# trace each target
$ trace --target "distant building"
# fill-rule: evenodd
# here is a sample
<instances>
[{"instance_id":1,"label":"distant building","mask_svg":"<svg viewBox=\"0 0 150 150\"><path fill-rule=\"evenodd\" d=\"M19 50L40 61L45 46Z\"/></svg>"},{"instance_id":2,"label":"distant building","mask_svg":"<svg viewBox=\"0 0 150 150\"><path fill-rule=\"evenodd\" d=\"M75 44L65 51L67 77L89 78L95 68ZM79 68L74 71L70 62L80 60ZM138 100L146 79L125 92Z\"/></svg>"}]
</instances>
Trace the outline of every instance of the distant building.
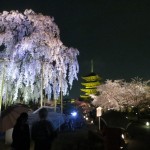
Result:
<instances>
[{"instance_id":1,"label":"distant building","mask_svg":"<svg viewBox=\"0 0 150 150\"><path fill-rule=\"evenodd\" d=\"M100 84L101 77L95 73L93 71L93 61L91 61L91 73L87 75L82 77L83 81L81 84L82 85L81 92L82 94L80 96L81 99L85 100L89 100L91 99L90 94L97 94L97 85L98 87L101 83Z\"/></svg>"}]
</instances>

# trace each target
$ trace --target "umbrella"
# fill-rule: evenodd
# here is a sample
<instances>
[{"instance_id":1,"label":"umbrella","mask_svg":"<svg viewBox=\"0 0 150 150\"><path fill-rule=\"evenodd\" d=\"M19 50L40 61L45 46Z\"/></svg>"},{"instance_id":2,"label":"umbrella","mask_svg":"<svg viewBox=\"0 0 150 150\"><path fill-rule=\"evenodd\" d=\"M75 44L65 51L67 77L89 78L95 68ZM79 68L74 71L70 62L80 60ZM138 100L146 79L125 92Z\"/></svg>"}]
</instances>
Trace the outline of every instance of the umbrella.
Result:
<instances>
[{"instance_id":1,"label":"umbrella","mask_svg":"<svg viewBox=\"0 0 150 150\"><path fill-rule=\"evenodd\" d=\"M125 113L117 111L111 110L110 110L106 112L100 117L107 123L107 126L112 127L117 127L124 128L125 129L129 123L130 122L126 117Z\"/></svg>"},{"instance_id":2,"label":"umbrella","mask_svg":"<svg viewBox=\"0 0 150 150\"><path fill-rule=\"evenodd\" d=\"M65 120L64 119L64 114L58 113L59 112L54 112L54 108L53 110L52 108L47 106L44 106L35 111L31 113L29 113L28 122L31 127L33 123L40 120L39 118L39 114L38 114L40 109L44 107L48 110L48 113L47 120L51 122L54 128L54 130L58 130L56 129L60 128L61 125L64 124Z\"/></svg>"},{"instance_id":3,"label":"umbrella","mask_svg":"<svg viewBox=\"0 0 150 150\"><path fill-rule=\"evenodd\" d=\"M24 112L28 112L29 110L29 109L26 105L22 104L14 104L16 105L9 106L6 110L2 111L0 119L0 131L4 132L5 131L14 127L15 124L17 119L20 115L20 114Z\"/></svg>"}]
</instances>

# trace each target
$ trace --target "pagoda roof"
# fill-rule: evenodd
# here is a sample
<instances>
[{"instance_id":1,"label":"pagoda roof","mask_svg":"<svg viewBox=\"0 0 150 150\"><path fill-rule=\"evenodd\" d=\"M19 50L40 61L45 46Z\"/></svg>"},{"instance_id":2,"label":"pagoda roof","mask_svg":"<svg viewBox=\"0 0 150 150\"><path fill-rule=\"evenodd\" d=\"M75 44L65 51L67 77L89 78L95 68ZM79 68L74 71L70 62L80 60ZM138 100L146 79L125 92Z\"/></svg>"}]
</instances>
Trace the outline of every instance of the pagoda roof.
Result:
<instances>
[{"instance_id":1,"label":"pagoda roof","mask_svg":"<svg viewBox=\"0 0 150 150\"><path fill-rule=\"evenodd\" d=\"M81 89L82 92L85 92L85 95L96 94L98 92L96 91L98 90L94 89L90 88L92 89Z\"/></svg>"},{"instance_id":2,"label":"pagoda roof","mask_svg":"<svg viewBox=\"0 0 150 150\"><path fill-rule=\"evenodd\" d=\"M84 83L80 83L87 88L91 88L89 87L93 88L91 87L96 87L100 85L100 82L98 81L94 82L90 82Z\"/></svg>"},{"instance_id":3,"label":"pagoda roof","mask_svg":"<svg viewBox=\"0 0 150 150\"><path fill-rule=\"evenodd\" d=\"M86 80L88 82L101 80L101 77L98 75L94 73L92 73L86 76L83 76L82 79Z\"/></svg>"},{"instance_id":4,"label":"pagoda roof","mask_svg":"<svg viewBox=\"0 0 150 150\"><path fill-rule=\"evenodd\" d=\"M93 72L91 72L91 73L85 76L82 77L85 77L96 76L97 74Z\"/></svg>"}]
</instances>

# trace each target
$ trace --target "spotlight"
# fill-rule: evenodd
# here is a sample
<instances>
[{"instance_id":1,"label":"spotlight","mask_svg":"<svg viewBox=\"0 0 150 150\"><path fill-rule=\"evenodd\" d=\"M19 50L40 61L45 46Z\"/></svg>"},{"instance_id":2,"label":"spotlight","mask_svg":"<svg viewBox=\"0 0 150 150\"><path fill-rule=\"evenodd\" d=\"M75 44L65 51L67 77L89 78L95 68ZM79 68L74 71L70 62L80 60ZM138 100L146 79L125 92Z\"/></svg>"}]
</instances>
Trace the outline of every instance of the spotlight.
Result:
<instances>
[{"instance_id":1,"label":"spotlight","mask_svg":"<svg viewBox=\"0 0 150 150\"><path fill-rule=\"evenodd\" d=\"M75 112L72 112L71 114L73 117L77 116L77 112L73 111Z\"/></svg>"}]
</instances>

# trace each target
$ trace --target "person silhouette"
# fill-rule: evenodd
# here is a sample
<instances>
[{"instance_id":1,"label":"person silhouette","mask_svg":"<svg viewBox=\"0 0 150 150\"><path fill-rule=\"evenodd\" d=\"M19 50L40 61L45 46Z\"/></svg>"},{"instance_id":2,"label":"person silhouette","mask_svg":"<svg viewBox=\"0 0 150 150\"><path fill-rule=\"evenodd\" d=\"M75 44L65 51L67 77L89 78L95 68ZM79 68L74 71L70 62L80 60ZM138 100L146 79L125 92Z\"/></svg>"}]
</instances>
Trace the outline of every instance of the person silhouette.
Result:
<instances>
[{"instance_id":1,"label":"person silhouette","mask_svg":"<svg viewBox=\"0 0 150 150\"><path fill-rule=\"evenodd\" d=\"M34 150L50 150L51 148L52 142L56 134L56 132L55 132L53 127L50 121L46 120L48 113L47 109L45 108L41 108L39 111L39 116L40 120L34 123L31 130L31 136L34 142Z\"/></svg>"},{"instance_id":2,"label":"person silhouette","mask_svg":"<svg viewBox=\"0 0 150 150\"><path fill-rule=\"evenodd\" d=\"M13 130L12 137L12 141L11 148L15 150L29 150L30 148L30 134L29 125L27 123L28 118L28 114L24 112L22 113L21 113L17 120Z\"/></svg>"}]
</instances>

